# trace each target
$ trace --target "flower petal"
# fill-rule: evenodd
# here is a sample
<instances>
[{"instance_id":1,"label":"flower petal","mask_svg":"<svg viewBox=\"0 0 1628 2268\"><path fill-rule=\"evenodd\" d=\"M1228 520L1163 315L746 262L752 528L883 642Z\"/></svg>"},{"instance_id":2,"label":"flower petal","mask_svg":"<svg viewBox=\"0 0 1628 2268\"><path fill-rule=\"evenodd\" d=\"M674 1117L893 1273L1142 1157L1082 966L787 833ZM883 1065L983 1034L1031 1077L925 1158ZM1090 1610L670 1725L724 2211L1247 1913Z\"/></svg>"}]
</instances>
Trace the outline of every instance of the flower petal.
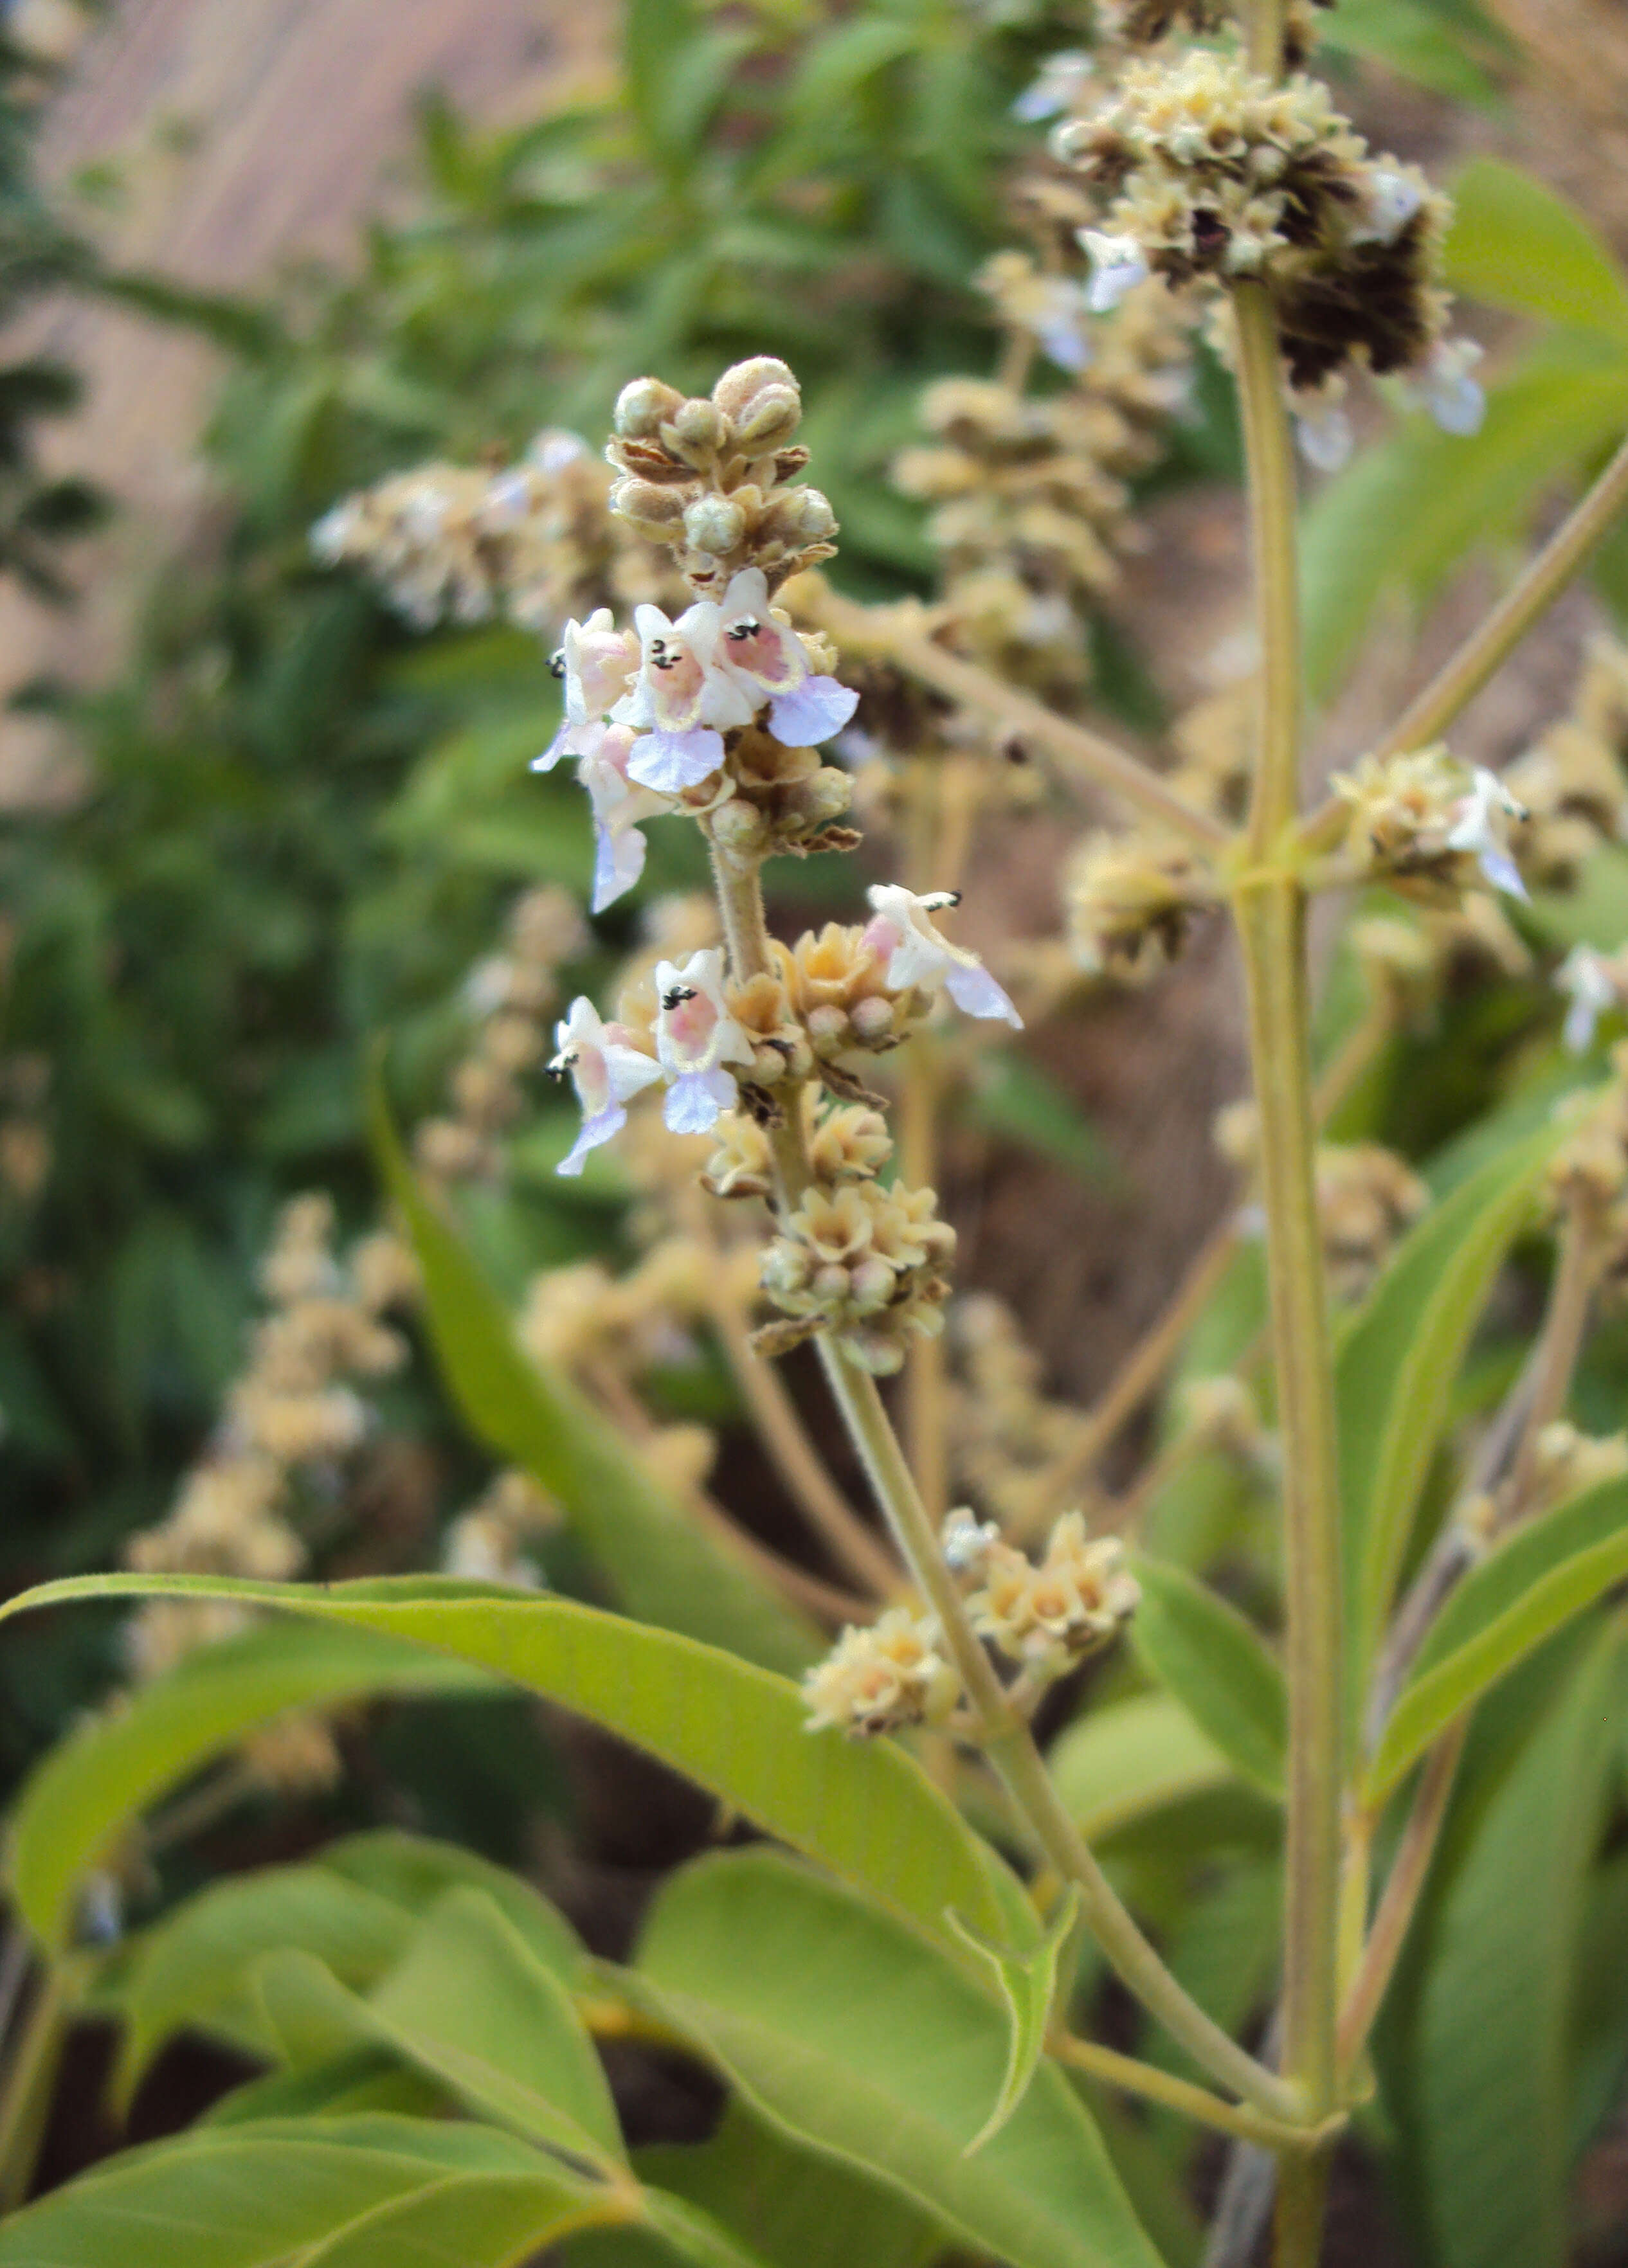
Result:
<instances>
[{"instance_id":1,"label":"flower petal","mask_svg":"<svg viewBox=\"0 0 1628 2268\"><path fill-rule=\"evenodd\" d=\"M793 690L776 697L770 711L770 732L786 747L814 747L830 738L850 722L858 704L858 693L829 676L811 676Z\"/></svg>"},{"instance_id":2,"label":"flower petal","mask_svg":"<svg viewBox=\"0 0 1628 2268\"><path fill-rule=\"evenodd\" d=\"M614 1104L585 1120L571 1151L556 1169L559 1175L573 1177L581 1174L588 1152L612 1138L626 1123L627 1112L619 1105Z\"/></svg>"},{"instance_id":3,"label":"flower petal","mask_svg":"<svg viewBox=\"0 0 1628 2268\"><path fill-rule=\"evenodd\" d=\"M630 826L616 830L601 822L595 830L595 860L591 910L598 915L636 885L643 873L648 848L640 829Z\"/></svg>"},{"instance_id":4,"label":"flower petal","mask_svg":"<svg viewBox=\"0 0 1628 2268\"><path fill-rule=\"evenodd\" d=\"M734 1080L728 1072L716 1069L684 1073L668 1089L664 1107L664 1122L669 1130L677 1133L698 1133L711 1130L723 1112L733 1107L737 1092Z\"/></svg>"},{"instance_id":5,"label":"flower petal","mask_svg":"<svg viewBox=\"0 0 1628 2268\"><path fill-rule=\"evenodd\" d=\"M634 740L627 768L630 779L659 792L675 794L699 784L720 768L724 755L722 734L711 728L700 727L681 732L655 731Z\"/></svg>"},{"instance_id":6,"label":"flower petal","mask_svg":"<svg viewBox=\"0 0 1628 2268\"><path fill-rule=\"evenodd\" d=\"M951 966L945 972L945 988L956 1005L968 1014L979 1018L1004 1020L1014 1028L1022 1029L1022 1020L1011 998L989 970L981 965L974 967Z\"/></svg>"}]
</instances>

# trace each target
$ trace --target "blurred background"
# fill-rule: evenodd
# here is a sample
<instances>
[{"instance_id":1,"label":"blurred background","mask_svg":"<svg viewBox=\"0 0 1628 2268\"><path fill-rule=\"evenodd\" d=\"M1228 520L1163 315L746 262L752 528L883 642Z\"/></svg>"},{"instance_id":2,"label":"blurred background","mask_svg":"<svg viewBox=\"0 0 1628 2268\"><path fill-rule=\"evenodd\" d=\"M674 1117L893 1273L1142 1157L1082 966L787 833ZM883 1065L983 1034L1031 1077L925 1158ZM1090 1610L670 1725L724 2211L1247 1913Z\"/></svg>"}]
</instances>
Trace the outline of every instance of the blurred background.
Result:
<instances>
[{"instance_id":1,"label":"blurred background","mask_svg":"<svg viewBox=\"0 0 1628 2268\"><path fill-rule=\"evenodd\" d=\"M111 1565L165 1516L213 1436L263 1301L256 1273L289 1199L326 1192L342 1239L369 1232L381 1212L363 1102L369 1045L387 1035L397 1110L418 1125L438 1112L475 1019L468 980L540 888L586 893L591 845L571 792L527 774L558 711L538 639L503 621L416 630L363 581L321 571L307 532L346 493L423 460L507 463L544 427L602 439L619 387L645 370L702 392L733 358L781 354L801 378L814 470L843 525L836 582L861 598L932 590L939 562L925 506L891 475L935 380L996 371L1004 335L980 272L1016 240L1042 136L1022 99L1048 55L1089 41L1090 9L1031 0L630 0L624 9L498 0L10 0L0 30L0 1584ZM1340 0L1319 58L1362 131L1442 179L1524 177L1565 276L1546 306L1521 260L1500 276L1495 225L1459 248L1466 327L1485 343L1492 416L1436 488L1413 423L1371 409L1350 471L1310 483L1311 621L1323 760L1343 760L1440 656L1628 417L1628 367L1563 302L1628 255L1628 22L1618 0ZM964 1289L997 1295L1020 1315L1047 1395L1098 1390L1229 1201L1212 1122L1243 1086L1234 974L1218 930L1158 989L1116 997L1066 988L999 1077L957 1090L941 1152ZM173 1860L180 1877L299 1852L345 1824L411 1823L538 1872L595 1943L618 1946L651 1875L704 1832L704 1811L670 1782L515 1703L421 1704L343 1731L343 1778L236 1808ZM1078 704L1151 746L1226 681L1243 554L1228 387L1204 357L1188 404L1134 489L1134 537L1079 615ZM426 1566L493 1473L418 1351L374 1391L367 1438L310 1514L318 1563L343 1573ZM1347 1106L1341 1130L1425 1161L1554 1049L1553 1012L1531 970L1513 963L1396 1041ZM482 1257L517 1306L536 1275L637 1248L615 1178L562 1195L558 1114L540 1088L468 1211ZM9 1786L122 1670L114 1626L75 1615L17 1625L0 1645L0 1774ZM1628 543L1619 543L1465 719L1460 750L1502 764L1569 708L1584 652L1628 597ZM1037 794L978 844L969 923L979 943L1056 932L1059 865L1079 821ZM718 1491L772 1539L785 1524L713 1350L672 1347L646 1381L663 1419L718 1436ZM605 966L637 937L641 906L696 883L681 846L655 842L641 894L596 927ZM175 2124L213 2083L198 2057L167 2059L138 2105L136 2132ZM1173 1511L1197 1559L1224 1555L1247 1497L1214 1487ZM1585 2170L1599 2227L1619 2229L1628 2184L1627 2129L1609 2130ZM1545 917L1607 946L1628 932L1624 865L1610 863L1586 908ZM854 878L817 859L785 876L790 919L850 909ZM1609 1431L1628 1356L1621 1330L1602 1332L1582 1395ZM1495 1392L1530 1310L1514 1292L1476 1390ZM1378 547L1352 540L1352 513L1376 495L1400 497ZM595 1587L569 1537L542 1548L551 1580ZM90 2125L53 2139L57 2175L100 2146Z\"/></svg>"}]
</instances>

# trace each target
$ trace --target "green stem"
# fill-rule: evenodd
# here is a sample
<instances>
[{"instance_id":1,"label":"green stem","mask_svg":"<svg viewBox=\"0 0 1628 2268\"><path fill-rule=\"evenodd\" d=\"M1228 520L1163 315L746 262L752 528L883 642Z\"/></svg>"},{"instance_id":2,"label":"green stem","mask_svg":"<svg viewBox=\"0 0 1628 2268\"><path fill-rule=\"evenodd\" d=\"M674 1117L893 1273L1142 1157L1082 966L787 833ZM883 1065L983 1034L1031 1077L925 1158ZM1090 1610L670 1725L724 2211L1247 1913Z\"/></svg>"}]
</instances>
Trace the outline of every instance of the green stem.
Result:
<instances>
[{"instance_id":1,"label":"green stem","mask_svg":"<svg viewBox=\"0 0 1628 2268\"><path fill-rule=\"evenodd\" d=\"M873 1376L848 1362L836 1346L822 1335L815 1343L831 1392L901 1555L933 1612L982 1732L985 1752L1053 1869L1081 1889L1081 1917L1122 1979L1212 2078L1271 2117L1292 2124L1303 2123L1300 2094L1244 2051L1205 2014L1173 1977L1114 1891L1059 1798L1028 1726L1014 1708L972 1624ZM714 871L732 965L738 980L769 967L760 875L736 869L714 850ZM800 1111L792 1094L773 1138L779 1209L789 1211L809 1184Z\"/></svg>"},{"instance_id":2,"label":"green stem","mask_svg":"<svg viewBox=\"0 0 1628 2268\"><path fill-rule=\"evenodd\" d=\"M1314 1171L1315 1121L1306 959L1307 893L1301 873L1272 864L1298 818L1302 709L1295 538L1295 482L1275 320L1265 286L1246 282L1234 290L1260 653L1259 738L1248 838L1254 869L1238 878L1233 900L1243 954L1267 1244L1269 1299L1284 1469L1285 1653L1289 1705L1285 1868L1283 2066L1313 2124L1330 2117L1338 2103L1336 2031L1339 1949L1343 1609L1332 1360ZM1280 2268L1309 2268L1320 2254L1327 2161L1283 2158L1276 2250ZM1280 63L1281 11L1273 0L1260 0L1250 12L1251 61L1273 74Z\"/></svg>"},{"instance_id":3,"label":"green stem","mask_svg":"<svg viewBox=\"0 0 1628 2268\"><path fill-rule=\"evenodd\" d=\"M1171 2109L1213 2129L1278 2150L1303 2151L1320 2147L1326 2138L1312 2129L1272 2119L1246 2107L1230 2103L1200 2087L1095 2043L1064 2034L1050 2039L1048 2051L1056 2059L1110 2087Z\"/></svg>"},{"instance_id":4,"label":"green stem","mask_svg":"<svg viewBox=\"0 0 1628 2268\"><path fill-rule=\"evenodd\" d=\"M63 1965L57 1962L45 1971L20 2032L0 2104L0 2216L13 2211L26 2200L48 2115L70 2010L70 1998Z\"/></svg>"},{"instance_id":5,"label":"green stem","mask_svg":"<svg viewBox=\"0 0 1628 2268\"><path fill-rule=\"evenodd\" d=\"M1249 828L1249 851L1256 860L1264 859L1296 817L1299 803L1298 768L1301 726L1299 608L1295 541L1296 487L1293 443L1282 396L1281 358L1271 298L1264 284L1248 281L1234 287L1233 300L1238 346L1239 388L1249 471L1250 534L1259 648L1258 763Z\"/></svg>"}]
</instances>

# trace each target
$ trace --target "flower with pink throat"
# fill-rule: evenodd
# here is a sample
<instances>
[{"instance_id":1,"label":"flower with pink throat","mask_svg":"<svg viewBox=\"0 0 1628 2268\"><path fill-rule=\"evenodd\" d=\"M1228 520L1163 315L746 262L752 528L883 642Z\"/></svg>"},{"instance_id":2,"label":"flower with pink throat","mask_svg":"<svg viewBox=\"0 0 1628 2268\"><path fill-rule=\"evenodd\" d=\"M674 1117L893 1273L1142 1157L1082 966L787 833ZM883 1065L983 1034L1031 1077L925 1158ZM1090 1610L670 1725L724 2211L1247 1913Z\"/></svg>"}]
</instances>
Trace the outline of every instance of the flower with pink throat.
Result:
<instances>
[{"instance_id":1,"label":"flower with pink throat","mask_svg":"<svg viewBox=\"0 0 1628 2268\"><path fill-rule=\"evenodd\" d=\"M959 892L914 893L900 885L872 885L867 895L874 914L865 932L866 943L886 964L886 981L891 988L933 990L942 985L956 1005L974 1017L1004 1020L1018 1029L1023 1022L1012 1000L973 951L950 943L937 928L930 917L959 904Z\"/></svg>"},{"instance_id":2,"label":"flower with pink throat","mask_svg":"<svg viewBox=\"0 0 1628 2268\"><path fill-rule=\"evenodd\" d=\"M631 1036L621 1024L603 1024L591 1001L581 995L574 1000L567 1017L556 1025L556 1038L559 1051L549 1067L551 1077L571 1079L582 1108L583 1123L574 1146L556 1170L562 1175L579 1175L590 1151L613 1138L627 1122L626 1101L662 1076L661 1066L631 1042Z\"/></svg>"},{"instance_id":3,"label":"flower with pink throat","mask_svg":"<svg viewBox=\"0 0 1628 2268\"><path fill-rule=\"evenodd\" d=\"M721 766L725 751L720 729L751 723L755 711L750 700L717 666L716 651L720 619L717 604L703 600L672 622L658 607L647 604L635 609L640 652L637 679L612 711L617 720L640 728L630 764L634 782L673 795L698 784Z\"/></svg>"},{"instance_id":4,"label":"flower with pink throat","mask_svg":"<svg viewBox=\"0 0 1628 2268\"><path fill-rule=\"evenodd\" d=\"M655 1030L658 1057L669 1083L663 1116L670 1130L694 1134L710 1130L722 1113L735 1107L738 1097L736 1079L726 1064L751 1063L754 1050L748 1035L730 1012L723 992L725 960L720 948L710 947L692 954L681 967L663 960L654 972L659 1007Z\"/></svg>"},{"instance_id":5,"label":"flower with pink throat","mask_svg":"<svg viewBox=\"0 0 1628 2268\"><path fill-rule=\"evenodd\" d=\"M802 642L784 616L770 610L766 577L760 568L747 568L733 575L721 601L716 652L720 669L745 688L755 711L766 697L770 701L770 730L785 746L817 746L847 725L857 707L858 695L832 677L813 674Z\"/></svg>"}]
</instances>

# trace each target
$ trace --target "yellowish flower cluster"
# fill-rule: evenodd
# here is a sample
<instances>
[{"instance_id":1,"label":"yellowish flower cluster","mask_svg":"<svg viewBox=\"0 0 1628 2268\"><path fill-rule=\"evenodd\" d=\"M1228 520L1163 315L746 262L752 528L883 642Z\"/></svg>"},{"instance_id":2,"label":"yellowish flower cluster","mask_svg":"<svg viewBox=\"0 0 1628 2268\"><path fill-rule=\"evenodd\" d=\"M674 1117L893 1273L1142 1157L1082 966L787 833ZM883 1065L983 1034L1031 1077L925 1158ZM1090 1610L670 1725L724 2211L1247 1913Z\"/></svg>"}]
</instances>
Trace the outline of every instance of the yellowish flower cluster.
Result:
<instances>
[{"instance_id":1,"label":"yellowish flower cluster","mask_svg":"<svg viewBox=\"0 0 1628 2268\"><path fill-rule=\"evenodd\" d=\"M472 1043L448 1082L451 1110L422 1122L414 1133L415 1160L425 1178L444 1183L494 1176L501 1167L500 1136L522 1115L526 1102L525 1078L540 1067L548 1052L548 1021L560 998L557 970L587 947L587 932L575 898L562 888L546 886L525 892L510 913L504 950L476 965L467 980L465 998L476 1023Z\"/></svg>"},{"instance_id":2,"label":"yellowish flower cluster","mask_svg":"<svg viewBox=\"0 0 1628 2268\"><path fill-rule=\"evenodd\" d=\"M976 1500L990 1508L1007 1533L1025 1542L1044 1533L1057 1499L1052 1474L1067 1462L1084 1422L1081 1413L1045 1395L1041 1358L1025 1343L1012 1309L992 1293L978 1292L956 1299L949 1316L954 1366L947 1395L953 1468L957 1481Z\"/></svg>"},{"instance_id":3,"label":"yellowish flower cluster","mask_svg":"<svg viewBox=\"0 0 1628 2268\"><path fill-rule=\"evenodd\" d=\"M526 1474L510 1468L497 1474L475 1502L450 1523L443 1543L442 1565L446 1572L463 1578L523 1589L541 1588L544 1574L532 1550L538 1541L557 1531L562 1516L556 1502Z\"/></svg>"},{"instance_id":4,"label":"yellowish flower cluster","mask_svg":"<svg viewBox=\"0 0 1628 2268\"><path fill-rule=\"evenodd\" d=\"M552 638L567 620L614 599L631 603L665 596L672 585L657 554L608 514L609 473L578 436L553 430L538 435L518 464L490 469L430 462L341 501L312 531L312 550L323 565L358 568L380 585L389 600L416 629L427 629L442 621L473 624L500 617Z\"/></svg>"},{"instance_id":5,"label":"yellowish flower cluster","mask_svg":"<svg viewBox=\"0 0 1628 2268\"><path fill-rule=\"evenodd\" d=\"M1315 1154L1315 1191L1327 1281L1336 1299L1356 1300L1366 1292L1405 1229L1422 1214L1429 1200L1428 1189L1401 1158L1380 1144L1367 1142L1348 1145L1320 1144Z\"/></svg>"},{"instance_id":6,"label":"yellowish flower cluster","mask_svg":"<svg viewBox=\"0 0 1628 2268\"><path fill-rule=\"evenodd\" d=\"M972 1563L982 1584L968 1602L975 1625L1005 1654L1038 1679L1057 1677L1111 1639L1139 1603L1139 1587L1123 1565L1123 1547L1116 1536L1089 1537L1083 1513L1073 1510L1056 1521L1038 1565L1004 1541L986 1541Z\"/></svg>"},{"instance_id":7,"label":"yellowish flower cluster","mask_svg":"<svg viewBox=\"0 0 1628 2268\"><path fill-rule=\"evenodd\" d=\"M788 1321L766 1326L758 1339L767 1351L780 1351L818 1332L830 1332L850 1359L874 1373L888 1374L901 1368L910 1336L936 1336L942 1331L949 1284L942 1271L954 1254L955 1231L938 1218L935 1191L883 1187L873 1179L859 1179L829 1189L815 1186L807 1193L762 1255L762 1289Z\"/></svg>"},{"instance_id":8,"label":"yellowish flower cluster","mask_svg":"<svg viewBox=\"0 0 1628 2268\"><path fill-rule=\"evenodd\" d=\"M1439 746L1394 757L1365 756L1351 773L1334 776L1333 787L1351 809L1346 850L1359 873L1381 880L1425 904L1451 905L1485 883L1520 898L1527 895L1513 851L1529 814L1496 775L1466 766Z\"/></svg>"},{"instance_id":9,"label":"yellowish flower cluster","mask_svg":"<svg viewBox=\"0 0 1628 2268\"><path fill-rule=\"evenodd\" d=\"M1529 816L1521 843L1523 865L1536 886L1548 890L1574 887L1583 865L1602 842L1622 841L1628 833L1628 651L1614 639L1602 637L1590 649L1572 714L1551 726L1502 777Z\"/></svg>"},{"instance_id":10,"label":"yellowish flower cluster","mask_svg":"<svg viewBox=\"0 0 1628 2268\"><path fill-rule=\"evenodd\" d=\"M805 1675L804 1690L810 1707L809 1731L836 1727L851 1737L870 1737L912 1725L941 1723L951 1714L960 1697L959 1677L940 1650L942 1638L936 1622L901 1608L886 1611L873 1626L845 1628L829 1656Z\"/></svg>"},{"instance_id":11,"label":"yellowish flower cluster","mask_svg":"<svg viewBox=\"0 0 1628 2268\"><path fill-rule=\"evenodd\" d=\"M1073 852L1064 877L1069 936L1076 962L1087 976L1137 987L1161 973L1183 950L1194 912L1213 902L1213 882L1190 850L1177 841L1138 834L1112 834L1102 831L1088 834Z\"/></svg>"}]
</instances>

